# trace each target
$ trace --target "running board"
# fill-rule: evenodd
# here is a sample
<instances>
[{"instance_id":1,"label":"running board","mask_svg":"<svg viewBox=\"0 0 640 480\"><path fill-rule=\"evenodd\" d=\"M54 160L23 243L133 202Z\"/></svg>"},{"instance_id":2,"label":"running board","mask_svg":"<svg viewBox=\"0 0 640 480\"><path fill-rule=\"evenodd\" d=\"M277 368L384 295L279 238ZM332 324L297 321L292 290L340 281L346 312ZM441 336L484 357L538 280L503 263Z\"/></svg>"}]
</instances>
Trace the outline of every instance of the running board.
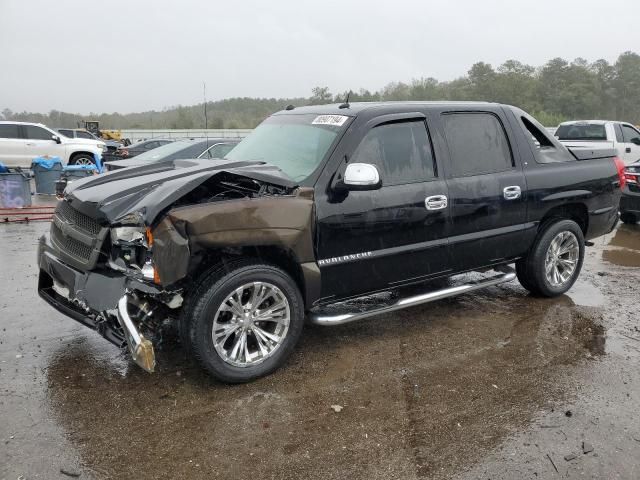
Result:
<instances>
[{"instance_id":1,"label":"running board","mask_svg":"<svg viewBox=\"0 0 640 480\"><path fill-rule=\"evenodd\" d=\"M434 301L467 293L484 288L515 280L516 276L515 271L509 267L499 267L494 270L502 272L500 276L490 278L430 292L397 300L392 304L362 312L341 314L337 315L326 315L318 311L313 311L308 315L311 323L327 326L343 324L359 320Z\"/></svg>"}]
</instances>

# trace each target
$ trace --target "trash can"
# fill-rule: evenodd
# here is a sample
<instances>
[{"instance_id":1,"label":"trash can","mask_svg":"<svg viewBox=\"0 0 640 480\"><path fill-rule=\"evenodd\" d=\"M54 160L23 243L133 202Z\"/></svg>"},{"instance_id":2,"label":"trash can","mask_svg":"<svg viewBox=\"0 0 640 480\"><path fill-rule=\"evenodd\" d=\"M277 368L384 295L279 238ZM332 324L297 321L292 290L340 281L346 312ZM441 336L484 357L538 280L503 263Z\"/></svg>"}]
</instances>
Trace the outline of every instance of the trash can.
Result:
<instances>
[{"instance_id":1,"label":"trash can","mask_svg":"<svg viewBox=\"0 0 640 480\"><path fill-rule=\"evenodd\" d=\"M31 206L30 176L26 173L22 172L19 168L13 169L9 169L3 166L0 169L0 208L18 208Z\"/></svg>"},{"instance_id":2,"label":"trash can","mask_svg":"<svg viewBox=\"0 0 640 480\"><path fill-rule=\"evenodd\" d=\"M55 156L44 156L40 157L37 157L32 160L31 168L34 173L36 189L36 194L55 194L56 181L59 179L62 172L62 163L60 158Z\"/></svg>"},{"instance_id":3,"label":"trash can","mask_svg":"<svg viewBox=\"0 0 640 480\"><path fill-rule=\"evenodd\" d=\"M91 176L98 172L98 168L94 165L70 165L63 168L61 175L55 184L55 194L61 198L67 185L73 181Z\"/></svg>"}]
</instances>

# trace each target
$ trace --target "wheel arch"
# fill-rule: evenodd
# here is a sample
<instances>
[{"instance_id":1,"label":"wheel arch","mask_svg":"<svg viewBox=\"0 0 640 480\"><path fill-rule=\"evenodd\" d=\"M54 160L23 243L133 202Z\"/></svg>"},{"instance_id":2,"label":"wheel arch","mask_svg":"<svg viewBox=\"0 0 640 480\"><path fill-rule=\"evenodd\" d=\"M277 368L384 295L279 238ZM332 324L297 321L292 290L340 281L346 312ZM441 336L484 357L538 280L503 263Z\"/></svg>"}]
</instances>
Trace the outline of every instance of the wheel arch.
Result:
<instances>
[{"instance_id":1,"label":"wheel arch","mask_svg":"<svg viewBox=\"0 0 640 480\"><path fill-rule=\"evenodd\" d=\"M540 221L538 228L538 233L542 232L550 222L560 219L566 219L575 221L579 226L585 236L586 237L589 226L589 215L587 207L584 203L574 202L556 206L547 211Z\"/></svg>"},{"instance_id":2,"label":"wheel arch","mask_svg":"<svg viewBox=\"0 0 640 480\"><path fill-rule=\"evenodd\" d=\"M94 153L93 153L89 151L76 151L71 154L69 158L69 164L74 164L77 157L80 156L85 155L91 158L95 163L95 158Z\"/></svg>"},{"instance_id":3,"label":"wheel arch","mask_svg":"<svg viewBox=\"0 0 640 480\"><path fill-rule=\"evenodd\" d=\"M233 248L217 249L210 249L200 252L197 258L192 259L191 277L198 281L208 275L211 271L222 267L226 264L241 258L254 259L258 262L264 262L280 268L292 277L303 298L305 305L316 300L316 295L312 285L314 283L313 274L305 270L293 250L279 245L261 245L259 246L245 246Z\"/></svg>"}]
</instances>

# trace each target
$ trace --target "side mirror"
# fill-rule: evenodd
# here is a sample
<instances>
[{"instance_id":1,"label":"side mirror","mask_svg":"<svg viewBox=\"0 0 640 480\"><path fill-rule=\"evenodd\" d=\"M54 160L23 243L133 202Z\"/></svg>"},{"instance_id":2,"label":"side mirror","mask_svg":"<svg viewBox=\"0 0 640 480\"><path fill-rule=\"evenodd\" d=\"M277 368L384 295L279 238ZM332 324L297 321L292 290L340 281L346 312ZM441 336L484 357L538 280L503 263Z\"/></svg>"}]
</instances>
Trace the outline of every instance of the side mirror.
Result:
<instances>
[{"instance_id":1,"label":"side mirror","mask_svg":"<svg viewBox=\"0 0 640 480\"><path fill-rule=\"evenodd\" d=\"M635 137L630 140L633 144L640 146L640 137Z\"/></svg>"},{"instance_id":2,"label":"side mirror","mask_svg":"<svg viewBox=\"0 0 640 480\"><path fill-rule=\"evenodd\" d=\"M59 136L57 135L52 135L52 140L54 140L57 144L61 144L61 140Z\"/></svg>"},{"instance_id":3,"label":"side mirror","mask_svg":"<svg viewBox=\"0 0 640 480\"><path fill-rule=\"evenodd\" d=\"M352 163L347 166L342 183L344 187L349 190L372 190L379 189L381 185L380 175L376 166L371 164L361 163Z\"/></svg>"}]
</instances>

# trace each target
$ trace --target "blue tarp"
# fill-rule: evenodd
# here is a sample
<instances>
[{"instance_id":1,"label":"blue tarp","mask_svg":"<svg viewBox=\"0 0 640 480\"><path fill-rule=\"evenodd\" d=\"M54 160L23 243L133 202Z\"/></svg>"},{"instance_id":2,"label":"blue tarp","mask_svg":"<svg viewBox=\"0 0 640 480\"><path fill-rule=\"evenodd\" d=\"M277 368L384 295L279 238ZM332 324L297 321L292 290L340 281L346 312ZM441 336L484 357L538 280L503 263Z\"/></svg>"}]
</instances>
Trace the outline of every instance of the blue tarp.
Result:
<instances>
[{"instance_id":1,"label":"blue tarp","mask_svg":"<svg viewBox=\"0 0 640 480\"><path fill-rule=\"evenodd\" d=\"M7 167L1 162L0 163L0 173L8 173L9 171Z\"/></svg>"},{"instance_id":2,"label":"blue tarp","mask_svg":"<svg viewBox=\"0 0 640 480\"><path fill-rule=\"evenodd\" d=\"M64 172L70 171L91 170L93 170L98 171L98 167L95 165L68 165L63 168Z\"/></svg>"},{"instance_id":3,"label":"blue tarp","mask_svg":"<svg viewBox=\"0 0 640 480\"><path fill-rule=\"evenodd\" d=\"M32 159L31 167L33 168L34 165L40 166L40 167L45 169L50 170L57 164L62 164L60 157L54 156L46 157L43 156Z\"/></svg>"},{"instance_id":4,"label":"blue tarp","mask_svg":"<svg viewBox=\"0 0 640 480\"><path fill-rule=\"evenodd\" d=\"M101 155L99 154L94 154L94 158L98 173L103 173L103 168Z\"/></svg>"}]
</instances>

